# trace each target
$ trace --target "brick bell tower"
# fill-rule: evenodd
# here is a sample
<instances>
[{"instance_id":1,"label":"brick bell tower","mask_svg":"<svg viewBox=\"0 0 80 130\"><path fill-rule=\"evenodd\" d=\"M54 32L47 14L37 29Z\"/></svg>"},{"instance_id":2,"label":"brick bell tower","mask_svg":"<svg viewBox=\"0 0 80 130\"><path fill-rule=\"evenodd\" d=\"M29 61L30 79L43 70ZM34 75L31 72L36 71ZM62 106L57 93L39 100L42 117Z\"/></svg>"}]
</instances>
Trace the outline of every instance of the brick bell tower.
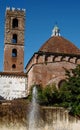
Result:
<instances>
[{"instance_id":1,"label":"brick bell tower","mask_svg":"<svg viewBox=\"0 0 80 130\"><path fill-rule=\"evenodd\" d=\"M23 72L24 70L24 31L25 15L25 9L21 9L23 10L12 8L13 9L7 8L6 7L6 12L5 27L5 33L4 48L4 72Z\"/></svg>"}]
</instances>

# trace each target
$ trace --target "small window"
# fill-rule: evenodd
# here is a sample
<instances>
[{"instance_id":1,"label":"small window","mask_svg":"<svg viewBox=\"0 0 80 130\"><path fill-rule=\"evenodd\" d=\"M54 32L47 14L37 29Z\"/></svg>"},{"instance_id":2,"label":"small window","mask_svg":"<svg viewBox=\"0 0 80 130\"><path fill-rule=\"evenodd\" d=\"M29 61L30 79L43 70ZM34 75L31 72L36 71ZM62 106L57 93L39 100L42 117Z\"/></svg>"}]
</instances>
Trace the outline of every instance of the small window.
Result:
<instances>
[{"instance_id":1,"label":"small window","mask_svg":"<svg viewBox=\"0 0 80 130\"><path fill-rule=\"evenodd\" d=\"M12 43L15 43L13 44L17 43L17 35L15 34L13 34Z\"/></svg>"},{"instance_id":2,"label":"small window","mask_svg":"<svg viewBox=\"0 0 80 130\"><path fill-rule=\"evenodd\" d=\"M15 63L14 65L13 63L12 68L15 69L16 67Z\"/></svg>"},{"instance_id":3,"label":"small window","mask_svg":"<svg viewBox=\"0 0 80 130\"><path fill-rule=\"evenodd\" d=\"M18 50L14 49L12 51L12 57L17 57L17 51Z\"/></svg>"},{"instance_id":4,"label":"small window","mask_svg":"<svg viewBox=\"0 0 80 130\"><path fill-rule=\"evenodd\" d=\"M18 19L14 18L16 19L13 19L12 24L13 29L14 28L18 27Z\"/></svg>"}]
</instances>

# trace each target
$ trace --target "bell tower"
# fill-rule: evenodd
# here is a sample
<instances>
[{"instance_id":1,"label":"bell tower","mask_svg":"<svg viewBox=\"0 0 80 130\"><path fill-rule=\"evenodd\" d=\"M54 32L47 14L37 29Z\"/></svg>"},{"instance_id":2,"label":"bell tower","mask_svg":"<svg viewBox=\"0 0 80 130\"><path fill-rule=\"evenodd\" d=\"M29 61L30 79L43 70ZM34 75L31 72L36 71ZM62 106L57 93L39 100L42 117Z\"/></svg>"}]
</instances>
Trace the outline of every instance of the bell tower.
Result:
<instances>
[{"instance_id":1,"label":"bell tower","mask_svg":"<svg viewBox=\"0 0 80 130\"><path fill-rule=\"evenodd\" d=\"M5 16L6 14L5 18L6 16L5 23L5 32L4 47L4 72L23 72L24 70L24 31L25 15L25 9L20 10L18 7L18 9L12 8L13 9L7 8L6 7L6 12Z\"/></svg>"}]
</instances>

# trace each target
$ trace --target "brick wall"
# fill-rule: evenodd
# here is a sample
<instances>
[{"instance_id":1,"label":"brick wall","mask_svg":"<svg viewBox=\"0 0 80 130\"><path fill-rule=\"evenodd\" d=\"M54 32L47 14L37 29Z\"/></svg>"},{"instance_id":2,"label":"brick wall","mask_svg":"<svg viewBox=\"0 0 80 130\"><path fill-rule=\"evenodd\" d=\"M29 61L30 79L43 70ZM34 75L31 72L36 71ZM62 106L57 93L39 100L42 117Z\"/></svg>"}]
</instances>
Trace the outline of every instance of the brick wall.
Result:
<instances>
[{"instance_id":1,"label":"brick wall","mask_svg":"<svg viewBox=\"0 0 80 130\"><path fill-rule=\"evenodd\" d=\"M73 70L76 66L76 65L80 63L80 59L75 56L74 57L65 55L65 57L60 55L56 56L57 55L41 55L37 54L36 58L34 54L34 56L31 60L27 67L26 68L28 76L28 87L29 89L31 85L37 84L41 84L43 87L48 84L56 83L57 88L58 86L60 81L65 79L66 78L65 76L65 72L64 68L70 69L73 68ZM34 65L33 61L34 58L37 60L34 60L35 61L37 62Z\"/></svg>"}]
</instances>

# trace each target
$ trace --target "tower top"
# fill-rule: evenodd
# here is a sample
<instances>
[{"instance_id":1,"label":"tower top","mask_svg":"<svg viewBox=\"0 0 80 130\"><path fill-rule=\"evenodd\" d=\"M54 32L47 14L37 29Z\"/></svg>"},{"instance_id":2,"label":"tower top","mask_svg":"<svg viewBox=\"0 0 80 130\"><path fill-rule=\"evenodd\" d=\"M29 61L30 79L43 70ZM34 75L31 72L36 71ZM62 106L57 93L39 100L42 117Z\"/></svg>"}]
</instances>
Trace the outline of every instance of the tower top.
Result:
<instances>
[{"instance_id":1,"label":"tower top","mask_svg":"<svg viewBox=\"0 0 80 130\"><path fill-rule=\"evenodd\" d=\"M55 25L52 31L52 35L50 36L60 36L60 30L58 26L56 25Z\"/></svg>"},{"instance_id":2,"label":"tower top","mask_svg":"<svg viewBox=\"0 0 80 130\"><path fill-rule=\"evenodd\" d=\"M13 8L15 7L9 8L11 7L6 7L6 11L24 11L25 13L26 9L25 9L21 8L23 9L17 8Z\"/></svg>"}]
</instances>

